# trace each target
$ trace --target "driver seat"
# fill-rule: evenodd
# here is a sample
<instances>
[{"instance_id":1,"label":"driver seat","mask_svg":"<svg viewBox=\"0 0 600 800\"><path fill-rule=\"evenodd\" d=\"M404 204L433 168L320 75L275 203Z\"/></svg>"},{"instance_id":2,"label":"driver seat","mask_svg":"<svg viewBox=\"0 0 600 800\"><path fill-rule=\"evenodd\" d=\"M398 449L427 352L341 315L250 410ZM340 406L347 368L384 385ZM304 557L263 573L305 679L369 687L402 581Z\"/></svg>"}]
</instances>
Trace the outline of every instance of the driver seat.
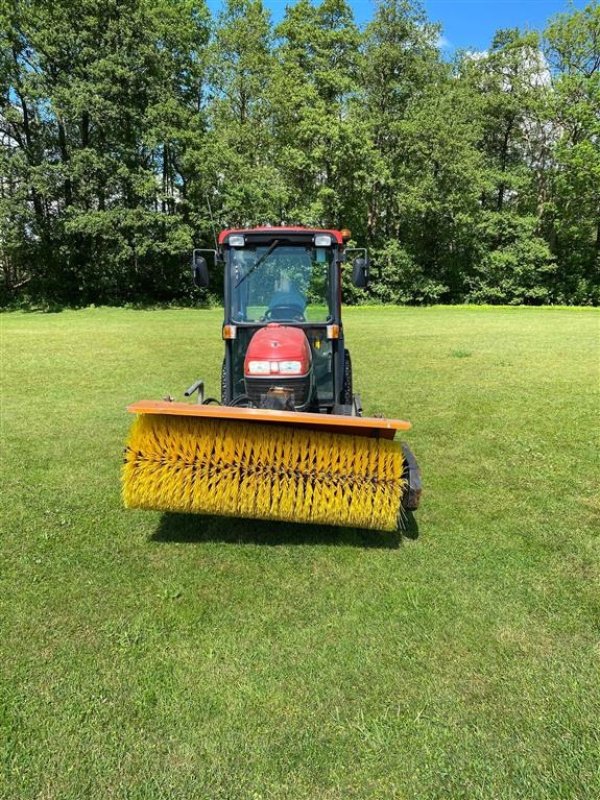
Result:
<instances>
[{"instance_id":1,"label":"driver seat","mask_svg":"<svg viewBox=\"0 0 600 800\"><path fill-rule=\"evenodd\" d=\"M276 291L271 298L265 317L270 321L305 321L304 313L306 306L306 299L295 287L285 291Z\"/></svg>"}]
</instances>

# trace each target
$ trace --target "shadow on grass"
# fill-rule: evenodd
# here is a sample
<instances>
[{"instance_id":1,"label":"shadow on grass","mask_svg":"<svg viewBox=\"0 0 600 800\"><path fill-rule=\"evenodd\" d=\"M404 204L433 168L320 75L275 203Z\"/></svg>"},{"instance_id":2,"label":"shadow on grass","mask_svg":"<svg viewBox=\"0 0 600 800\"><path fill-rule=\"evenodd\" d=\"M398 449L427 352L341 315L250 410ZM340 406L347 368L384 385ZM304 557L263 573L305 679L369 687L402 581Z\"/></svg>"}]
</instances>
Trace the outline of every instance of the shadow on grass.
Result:
<instances>
[{"instance_id":1,"label":"shadow on grass","mask_svg":"<svg viewBox=\"0 0 600 800\"><path fill-rule=\"evenodd\" d=\"M269 546L290 545L314 545L319 544L352 546L366 548L394 549L399 547L403 536L415 540L418 536L418 526L411 512L407 512L402 532L382 532L355 528L309 525L293 523L213 516L205 516L170 513L163 514L157 529L151 537L152 541L167 543L171 542L188 543L214 542L238 544L257 544Z\"/></svg>"}]
</instances>

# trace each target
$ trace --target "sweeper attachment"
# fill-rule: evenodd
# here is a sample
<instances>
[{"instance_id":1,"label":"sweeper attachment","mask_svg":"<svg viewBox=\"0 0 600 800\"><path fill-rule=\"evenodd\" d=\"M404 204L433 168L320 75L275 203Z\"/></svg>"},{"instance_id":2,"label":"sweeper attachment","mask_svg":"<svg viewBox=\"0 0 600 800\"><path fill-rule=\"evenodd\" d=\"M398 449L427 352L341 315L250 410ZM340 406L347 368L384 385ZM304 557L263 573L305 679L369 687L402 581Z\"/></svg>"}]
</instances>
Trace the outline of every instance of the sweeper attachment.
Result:
<instances>
[{"instance_id":1,"label":"sweeper attachment","mask_svg":"<svg viewBox=\"0 0 600 800\"><path fill-rule=\"evenodd\" d=\"M363 417L360 398L353 394L350 356L344 345L341 317L341 266L346 255L344 244L350 233L296 228L261 228L222 232L215 258L224 268L225 321L223 328L225 351L221 379L221 402L204 396L203 381L197 381L184 393L188 398L197 393L197 402L141 401L127 407L136 416L125 451L123 470L123 498L127 507L393 530L397 530L405 511L418 507L421 489L418 467L408 445L393 440L396 432L410 429L408 421ZM366 285L369 264L365 254L353 261L353 280L358 287ZM194 255L194 277L198 286L208 285L207 260L197 250Z\"/></svg>"}]
</instances>

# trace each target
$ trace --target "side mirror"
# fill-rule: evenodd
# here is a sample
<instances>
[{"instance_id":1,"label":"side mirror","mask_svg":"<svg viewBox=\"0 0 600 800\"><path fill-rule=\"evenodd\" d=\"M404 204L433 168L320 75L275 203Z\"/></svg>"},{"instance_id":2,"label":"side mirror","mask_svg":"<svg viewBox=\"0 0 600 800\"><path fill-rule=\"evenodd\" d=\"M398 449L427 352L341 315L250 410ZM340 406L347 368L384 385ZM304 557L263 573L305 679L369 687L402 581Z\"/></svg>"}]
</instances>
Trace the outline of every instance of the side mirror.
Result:
<instances>
[{"instance_id":1,"label":"side mirror","mask_svg":"<svg viewBox=\"0 0 600 800\"><path fill-rule=\"evenodd\" d=\"M367 258L359 257L353 261L352 276L352 283L358 288L366 288L368 283L369 271L369 262Z\"/></svg>"},{"instance_id":2,"label":"side mirror","mask_svg":"<svg viewBox=\"0 0 600 800\"><path fill-rule=\"evenodd\" d=\"M206 288L209 284L209 273L206 259L202 256L194 252L193 261L193 278L195 285L199 288Z\"/></svg>"}]
</instances>

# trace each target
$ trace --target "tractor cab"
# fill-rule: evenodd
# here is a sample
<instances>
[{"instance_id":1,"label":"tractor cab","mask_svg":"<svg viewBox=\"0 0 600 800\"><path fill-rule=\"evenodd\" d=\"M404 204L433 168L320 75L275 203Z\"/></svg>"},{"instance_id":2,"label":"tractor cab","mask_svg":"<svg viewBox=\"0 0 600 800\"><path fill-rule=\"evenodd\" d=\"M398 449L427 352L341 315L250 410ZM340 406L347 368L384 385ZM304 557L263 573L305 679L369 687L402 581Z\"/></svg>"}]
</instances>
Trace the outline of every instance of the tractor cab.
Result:
<instances>
[{"instance_id":1,"label":"tractor cab","mask_svg":"<svg viewBox=\"0 0 600 800\"><path fill-rule=\"evenodd\" d=\"M224 266L224 326L225 356L222 369L222 400L223 404L351 414L359 413L353 397L350 357L345 349L341 316L341 266L346 257L345 243L350 236L350 231L266 227L223 231L219 237L216 257ZM366 255L354 262L353 277L357 285L366 285L368 267ZM204 285L205 260L196 252L194 262L196 282Z\"/></svg>"}]
</instances>

